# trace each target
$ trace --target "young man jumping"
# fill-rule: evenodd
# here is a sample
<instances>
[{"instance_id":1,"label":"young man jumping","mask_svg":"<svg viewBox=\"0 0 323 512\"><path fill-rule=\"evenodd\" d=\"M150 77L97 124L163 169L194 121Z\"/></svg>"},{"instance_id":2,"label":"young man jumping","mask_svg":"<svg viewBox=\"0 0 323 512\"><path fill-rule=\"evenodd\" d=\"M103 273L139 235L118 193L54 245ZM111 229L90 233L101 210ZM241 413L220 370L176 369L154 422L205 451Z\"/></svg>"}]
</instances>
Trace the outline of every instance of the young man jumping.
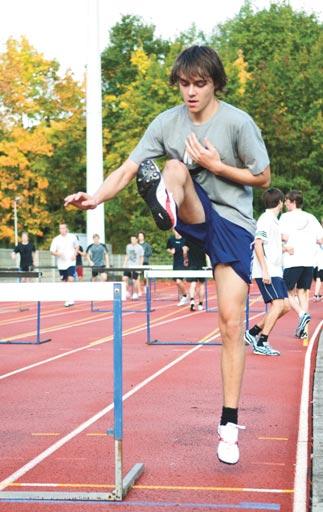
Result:
<instances>
[{"instance_id":1,"label":"young man jumping","mask_svg":"<svg viewBox=\"0 0 323 512\"><path fill-rule=\"evenodd\" d=\"M259 129L249 115L217 98L216 94L224 89L227 79L222 63L215 51L207 46L192 46L181 53L175 61L170 78L171 85L177 85L184 103L162 112L151 123L137 146L127 159L116 171L112 172L93 197L80 191L65 198L65 204L72 204L82 209L94 208L103 201L110 200L136 176L139 192L149 207L158 226L165 230L173 227L187 239L199 244L209 256L214 272L217 289L219 312L219 321L222 343L221 367L223 387L223 409L218 427L219 441L217 454L222 463L235 464L239 459L238 436L238 407L245 362L245 347L243 339L244 308L249 285L252 249L255 225L252 213L252 186L268 188L270 180L269 158ZM163 155L168 157L162 176L153 159Z\"/></svg>"}]
</instances>

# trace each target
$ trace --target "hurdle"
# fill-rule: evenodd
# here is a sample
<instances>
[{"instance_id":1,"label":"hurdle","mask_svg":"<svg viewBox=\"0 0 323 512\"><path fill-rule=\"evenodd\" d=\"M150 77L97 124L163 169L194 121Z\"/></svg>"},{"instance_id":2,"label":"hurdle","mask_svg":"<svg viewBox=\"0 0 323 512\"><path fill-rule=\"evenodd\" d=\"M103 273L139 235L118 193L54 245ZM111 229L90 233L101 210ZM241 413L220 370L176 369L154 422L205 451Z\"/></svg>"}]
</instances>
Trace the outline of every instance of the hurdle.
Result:
<instances>
[{"instance_id":1,"label":"hurdle","mask_svg":"<svg viewBox=\"0 0 323 512\"><path fill-rule=\"evenodd\" d=\"M148 270L144 273L147 280L147 288L146 301L147 305L146 310L147 310L146 317L146 343L149 345L187 345L191 346L198 345L205 345L205 342L187 341L176 341L178 340L162 341L151 337L151 318L150 314L151 310L151 286L152 280L160 278L164 279L200 277L208 279L213 278L212 270L174 270L170 271L164 270ZM211 341L206 343L208 346L213 345L219 346L223 343L220 342L215 342Z\"/></svg>"},{"instance_id":2,"label":"hurdle","mask_svg":"<svg viewBox=\"0 0 323 512\"><path fill-rule=\"evenodd\" d=\"M90 492L59 492L15 491L9 492L0 490L0 501L15 501L20 500L27 501L53 502L60 501L64 502L83 501L93 502L116 501L122 501L144 470L144 463L136 463L128 473L123 478L123 451L122 447L123 437L123 383L122 374L123 370L122 357L122 300L125 300L125 284L116 282L104 282L100 283L3 283L6 301L16 301L18 290L20 301L27 301L32 297L34 301L53 301L70 300L74 297L81 301L98 300L113 300L113 388L114 422L113 428L107 430L107 435L113 436L114 442L115 486L111 492L104 493Z\"/></svg>"},{"instance_id":3,"label":"hurdle","mask_svg":"<svg viewBox=\"0 0 323 512\"><path fill-rule=\"evenodd\" d=\"M37 301L36 324L36 336L35 340L21 340L17 339L7 340L0 340L0 345L39 345L51 341L51 338L41 340L41 328L40 324L41 318L41 305L40 301ZM17 282L19 283L9 283L0 282L0 287L3 297L6 297L6 302L7 301L24 302L20 295L21 285L26 283ZM15 278L19 279L26 278L40 278L42 274L41 272L31 271L20 271L10 269L6 270L0 270L0 278ZM16 284L16 291L11 301L11 292L6 292L6 286L8 289L8 284L12 285ZM30 295L28 300L26 297L25 301L34 301ZM9 293L8 298L4 293ZM10 286L10 290L13 290L12 286Z\"/></svg>"},{"instance_id":4,"label":"hurdle","mask_svg":"<svg viewBox=\"0 0 323 512\"><path fill-rule=\"evenodd\" d=\"M130 271L141 272L146 270L151 267L144 265L132 268L124 267L106 267L104 270L106 273L121 272L127 271L132 272ZM104 312L111 312L114 310L110 308L106 309L96 307L94 301L91 301L91 312L99 313ZM136 313L146 313L146 309L135 309L129 308L131 309L127 309L127 312ZM95 269L95 267L91 267L89 268Z\"/></svg>"}]
</instances>

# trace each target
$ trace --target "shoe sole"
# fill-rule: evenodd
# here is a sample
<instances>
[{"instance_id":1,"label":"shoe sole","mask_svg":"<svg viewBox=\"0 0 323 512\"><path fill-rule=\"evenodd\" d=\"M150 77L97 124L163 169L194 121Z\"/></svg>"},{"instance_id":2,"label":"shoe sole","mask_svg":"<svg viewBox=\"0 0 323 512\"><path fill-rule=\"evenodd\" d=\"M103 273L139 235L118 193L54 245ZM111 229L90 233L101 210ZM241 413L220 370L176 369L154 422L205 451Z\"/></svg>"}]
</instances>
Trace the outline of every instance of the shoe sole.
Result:
<instances>
[{"instance_id":1,"label":"shoe sole","mask_svg":"<svg viewBox=\"0 0 323 512\"><path fill-rule=\"evenodd\" d=\"M220 462L224 464L226 464L230 466L235 465L239 462L240 458L239 456L239 459L235 462L228 462L221 459L217 453L217 457Z\"/></svg>"},{"instance_id":2,"label":"shoe sole","mask_svg":"<svg viewBox=\"0 0 323 512\"><path fill-rule=\"evenodd\" d=\"M311 320L311 317L307 317L297 328L295 335L296 337L301 339L301 337L304 332L304 330Z\"/></svg>"},{"instance_id":3,"label":"shoe sole","mask_svg":"<svg viewBox=\"0 0 323 512\"><path fill-rule=\"evenodd\" d=\"M169 201L169 210L165 209L159 202L157 199L157 190L161 180L161 174L155 163L151 160L145 160L139 167L137 175L137 185L138 191L142 198L143 198L150 209L156 224L160 229L165 231L171 229L175 223L175 219L174 219L170 209L170 199L167 191L165 190L167 196L166 203L166 209Z\"/></svg>"},{"instance_id":4,"label":"shoe sole","mask_svg":"<svg viewBox=\"0 0 323 512\"><path fill-rule=\"evenodd\" d=\"M265 353L261 352L253 351L254 354L259 355L265 356L274 357L280 356L280 354L274 353Z\"/></svg>"}]
</instances>

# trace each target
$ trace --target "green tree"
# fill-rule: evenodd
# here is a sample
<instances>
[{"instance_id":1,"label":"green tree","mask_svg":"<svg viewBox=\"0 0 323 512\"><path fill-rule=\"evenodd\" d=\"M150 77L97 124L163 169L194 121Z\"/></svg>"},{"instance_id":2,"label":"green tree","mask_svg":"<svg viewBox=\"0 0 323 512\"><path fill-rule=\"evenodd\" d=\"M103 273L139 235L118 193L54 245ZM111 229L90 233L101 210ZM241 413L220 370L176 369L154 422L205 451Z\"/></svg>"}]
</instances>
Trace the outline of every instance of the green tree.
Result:
<instances>
[{"instance_id":1,"label":"green tree","mask_svg":"<svg viewBox=\"0 0 323 512\"><path fill-rule=\"evenodd\" d=\"M74 211L69 213L63 212L63 197L75 187L84 188L85 129L84 116L84 92L82 87L77 84L70 73L62 77L58 74L59 66L55 60L47 60L30 45L26 38L22 38L18 41L9 38L5 51L0 56L0 129L1 133L0 154L0 214L3 222L0 231L0 238L5 244L12 243L14 239L12 201L16 196L20 196L19 211L19 231L26 229L39 240L39 245L48 245L46 239L54 234L56 221L64 215L75 226L79 226L83 218Z\"/></svg>"},{"instance_id":2,"label":"green tree","mask_svg":"<svg viewBox=\"0 0 323 512\"><path fill-rule=\"evenodd\" d=\"M269 9L255 12L248 1L237 16L219 27L212 37L211 43L224 59L231 82L227 97L229 101L249 112L261 128L270 154L273 177L272 182L273 186L279 186L285 192L291 188L300 188L304 193L307 209L318 216L322 215L322 152L321 71L323 62L322 51L322 27L315 16L295 11L286 3L272 4ZM243 94L239 94L239 74L233 65L239 55L243 57L249 77L245 84ZM257 214L263 209L259 190L256 194L255 207Z\"/></svg>"}]
</instances>

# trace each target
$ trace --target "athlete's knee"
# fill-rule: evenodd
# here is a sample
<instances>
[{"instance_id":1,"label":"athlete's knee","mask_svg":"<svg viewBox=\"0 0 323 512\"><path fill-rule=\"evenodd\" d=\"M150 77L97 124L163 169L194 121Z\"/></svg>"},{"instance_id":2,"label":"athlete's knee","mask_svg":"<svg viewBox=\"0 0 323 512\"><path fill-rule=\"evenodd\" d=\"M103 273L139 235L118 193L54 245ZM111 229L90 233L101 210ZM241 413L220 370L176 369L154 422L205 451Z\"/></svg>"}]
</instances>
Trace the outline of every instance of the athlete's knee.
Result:
<instances>
[{"instance_id":1,"label":"athlete's knee","mask_svg":"<svg viewBox=\"0 0 323 512\"><path fill-rule=\"evenodd\" d=\"M164 176L168 176L171 172L171 176L173 177L175 176L182 179L187 177L188 175L189 177L189 172L186 166L180 161L176 159L171 159L166 162L163 173ZM176 171L176 174L173 172Z\"/></svg>"}]
</instances>

